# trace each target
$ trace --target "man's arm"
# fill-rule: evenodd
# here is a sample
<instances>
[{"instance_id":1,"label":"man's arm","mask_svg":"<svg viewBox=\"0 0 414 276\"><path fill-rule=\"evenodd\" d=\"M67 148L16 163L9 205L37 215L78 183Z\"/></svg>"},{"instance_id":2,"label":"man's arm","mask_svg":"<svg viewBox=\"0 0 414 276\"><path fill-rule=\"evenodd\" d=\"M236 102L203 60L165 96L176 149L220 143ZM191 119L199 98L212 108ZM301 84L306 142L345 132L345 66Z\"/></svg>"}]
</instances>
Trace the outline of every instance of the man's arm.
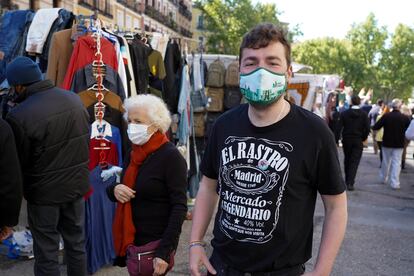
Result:
<instances>
[{"instance_id":1,"label":"man's arm","mask_svg":"<svg viewBox=\"0 0 414 276\"><path fill-rule=\"evenodd\" d=\"M372 128L374 130L378 130L382 128L384 123L384 116L382 116L375 124Z\"/></svg>"},{"instance_id":2,"label":"man's arm","mask_svg":"<svg viewBox=\"0 0 414 276\"><path fill-rule=\"evenodd\" d=\"M330 274L336 257L344 237L347 221L347 200L346 193L344 192L338 195L321 195L325 210L325 215L320 246L316 263L313 271L305 275L313 275L324 276Z\"/></svg>"},{"instance_id":3,"label":"man's arm","mask_svg":"<svg viewBox=\"0 0 414 276\"><path fill-rule=\"evenodd\" d=\"M200 275L199 270L199 265L205 265L211 273L215 274L215 272L207 258L203 247L198 245L192 246L192 243L199 241L203 241L205 234L217 204L218 196L216 191L217 185L217 180L203 176L201 181L199 190L196 199L196 203L194 209L192 227L190 238L190 264L191 274L196 276Z\"/></svg>"}]
</instances>

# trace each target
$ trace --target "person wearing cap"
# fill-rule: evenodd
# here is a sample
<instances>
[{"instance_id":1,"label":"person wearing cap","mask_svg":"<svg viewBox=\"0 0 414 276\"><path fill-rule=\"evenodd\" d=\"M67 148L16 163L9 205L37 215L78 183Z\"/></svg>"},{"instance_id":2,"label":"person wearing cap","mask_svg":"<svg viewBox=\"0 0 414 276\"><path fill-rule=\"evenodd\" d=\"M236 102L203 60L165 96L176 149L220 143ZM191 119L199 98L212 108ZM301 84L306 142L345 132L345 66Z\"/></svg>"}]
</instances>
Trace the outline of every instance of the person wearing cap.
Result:
<instances>
[{"instance_id":1,"label":"person wearing cap","mask_svg":"<svg viewBox=\"0 0 414 276\"><path fill-rule=\"evenodd\" d=\"M393 190L400 189L400 184L399 177L401 169L401 163L405 140L405 132L410 123L410 119L399 111L402 104L401 99L394 99L391 104L392 111L382 116L377 123L373 126L373 130L378 130L382 128L384 132L383 136L382 147L383 157L380 172L380 180L383 184L388 183Z\"/></svg>"},{"instance_id":2,"label":"person wearing cap","mask_svg":"<svg viewBox=\"0 0 414 276\"><path fill-rule=\"evenodd\" d=\"M86 260L83 229L84 221L84 203L83 196L89 189L88 153L89 131L88 114L79 98L76 94L54 87L50 80L42 80L42 74L37 64L27 57L17 57L6 68L6 78L17 94L16 101L18 105L8 113L6 119L13 130L21 168L23 175L23 193L27 203L28 220L34 242L33 247L35 259L34 270L34 276L59 275L58 250L61 235L64 241L68 275L78 276L86 274Z\"/></svg>"}]
</instances>

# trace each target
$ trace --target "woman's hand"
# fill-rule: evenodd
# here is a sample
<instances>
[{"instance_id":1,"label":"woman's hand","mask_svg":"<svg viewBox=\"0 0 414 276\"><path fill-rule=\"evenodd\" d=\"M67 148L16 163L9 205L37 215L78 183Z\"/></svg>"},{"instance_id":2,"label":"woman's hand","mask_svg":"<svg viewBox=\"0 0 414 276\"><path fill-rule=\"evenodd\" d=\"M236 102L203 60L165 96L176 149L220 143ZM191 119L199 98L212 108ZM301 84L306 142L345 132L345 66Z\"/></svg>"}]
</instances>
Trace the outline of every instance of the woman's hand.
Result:
<instances>
[{"instance_id":1,"label":"woman's hand","mask_svg":"<svg viewBox=\"0 0 414 276\"><path fill-rule=\"evenodd\" d=\"M153 263L154 271L153 276L160 276L165 274L167 270L168 266L168 263L162 259L157 257L155 259L154 257Z\"/></svg>"},{"instance_id":2,"label":"woman's hand","mask_svg":"<svg viewBox=\"0 0 414 276\"><path fill-rule=\"evenodd\" d=\"M119 184L115 186L114 191L114 195L117 200L122 203L124 203L128 202L133 198L135 197L135 191L123 184Z\"/></svg>"}]
</instances>

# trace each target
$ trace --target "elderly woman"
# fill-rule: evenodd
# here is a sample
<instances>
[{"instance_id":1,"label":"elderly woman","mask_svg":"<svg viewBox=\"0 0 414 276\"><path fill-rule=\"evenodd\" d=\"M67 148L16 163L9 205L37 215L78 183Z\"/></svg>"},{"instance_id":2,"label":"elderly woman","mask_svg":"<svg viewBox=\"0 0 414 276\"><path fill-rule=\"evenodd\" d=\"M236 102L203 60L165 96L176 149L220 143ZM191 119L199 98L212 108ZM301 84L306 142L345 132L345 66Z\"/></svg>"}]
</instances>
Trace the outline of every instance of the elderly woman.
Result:
<instances>
[{"instance_id":1,"label":"elderly woman","mask_svg":"<svg viewBox=\"0 0 414 276\"><path fill-rule=\"evenodd\" d=\"M125 162L121 183L108 188L108 195L114 201L118 201L113 227L114 245L118 257L115 264L124 266L125 257L130 275L164 275L172 268L174 253L177 247L182 226L186 213L187 168L185 160L174 145L169 142L165 134L171 123L169 111L161 99L152 95L138 95L125 100L124 105L126 110L125 117L128 122L128 136L132 143L132 149Z\"/></svg>"}]
</instances>

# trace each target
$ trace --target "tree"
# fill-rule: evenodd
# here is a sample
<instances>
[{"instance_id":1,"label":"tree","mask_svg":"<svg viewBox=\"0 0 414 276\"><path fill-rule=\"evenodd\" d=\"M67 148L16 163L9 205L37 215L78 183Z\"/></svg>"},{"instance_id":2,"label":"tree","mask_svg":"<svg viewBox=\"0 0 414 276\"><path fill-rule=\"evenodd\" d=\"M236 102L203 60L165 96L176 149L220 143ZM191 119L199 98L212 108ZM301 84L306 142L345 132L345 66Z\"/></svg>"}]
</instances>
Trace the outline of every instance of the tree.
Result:
<instances>
[{"instance_id":1,"label":"tree","mask_svg":"<svg viewBox=\"0 0 414 276\"><path fill-rule=\"evenodd\" d=\"M292 54L296 62L309 65L313 67L313 72L317 74L333 74L346 75L346 65L349 60L349 46L347 41L331 38L320 38L316 39L308 40L302 43L293 45Z\"/></svg>"},{"instance_id":2,"label":"tree","mask_svg":"<svg viewBox=\"0 0 414 276\"><path fill-rule=\"evenodd\" d=\"M388 37L388 33L386 27L378 27L377 21L374 14L370 13L365 21L359 24L354 23L347 35L347 40L351 43L350 54L353 66L350 67L349 73L355 87L360 87L373 88L376 90L380 89L379 80L379 68L378 66L381 61L382 56L381 53L385 47L385 43Z\"/></svg>"},{"instance_id":3,"label":"tree","mask_svg":"<svg viewBox=\"0 0 414 276\"><path fill-rule=\"evenodd\" d=\"M411 95L414 84L414 29L400 23L396 28L394 33L391 37L390 47L382 51L382 57L379 66L380 69L378 73L379 82L381 87L382 96L387 99L391 99L396 97L407 98Z\"/></svg>"},{"instance_id":4,"label":"tree","mask_svg":"<svg viewBox=\"0 0 414 276\"><path fill-rule=\"evenodd\" d=\"M196 6L201 9L205 17L208 49L213 53L230 54L238 55L240 44L244 34L248 32L254 26L262 22L269 22L283 26L287 31L287 25L280 23L277 16L278 12L275 4L259 4L253 5L250 0L200 0L196 2ZM291 39L296 34L301 34L297 28L290 35Z\"/></svg>"},{"instance_id":5,"label":"tree","mask_svg":"<svg viewBox=\"0 0 414 276\"><path fill-rule=\"evenodd\" d=\"M374 98L384 98L388 100L397 97L405 99L409 97L414 85L414 29L400 23L395 30L394 34L390 35L385 27L378 27L374 14L369 14L366 20L359 24L354 24L348 33L346 39L342 40L330 38L325 38L310 40L294 45L292 53L295 61L312 66L314 73L338 74L344 78L346 84L353 87L355 92L364 87L374 89Z\"/></svg>"}]
</instances>

